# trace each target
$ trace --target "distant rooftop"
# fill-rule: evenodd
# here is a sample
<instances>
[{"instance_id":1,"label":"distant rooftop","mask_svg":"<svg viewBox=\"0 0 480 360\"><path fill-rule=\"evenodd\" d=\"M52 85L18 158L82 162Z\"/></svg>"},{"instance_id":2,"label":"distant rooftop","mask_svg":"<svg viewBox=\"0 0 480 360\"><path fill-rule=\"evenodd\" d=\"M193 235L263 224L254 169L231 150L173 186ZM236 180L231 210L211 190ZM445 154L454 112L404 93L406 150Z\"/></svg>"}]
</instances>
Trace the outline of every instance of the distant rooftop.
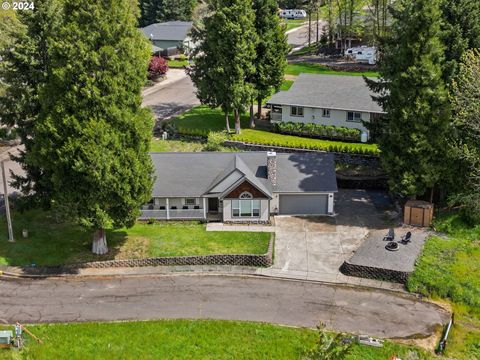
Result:
<instances>
[{"instance_id":1,"label":"distant rooftop","mask_svg":"<svg viewBox=\"0 0 480 360\"><path fill-rule=\"evenodd\" d=\"M149 25L141 29L148 39L155 40L164 40L183 41L188 35L193 25L193 22L175 21L168 21L170 22L157 23Z\"/></svg>"},{"instance_id":2,"label":"distant rooftop","mask_svg":"<svg viewBox=\"0 0 480 360\"><path fill-rule=\"evenodd\" d=\"M379 113L383 112L382 108L372 99L373 92L368 88L363 77L359 76L308 74L302 73L297 78L291 88L287 91L281 91L273 95L266 104L300 106L307 107L333 109L341 110Z\"/></svg>"}]
</instances>

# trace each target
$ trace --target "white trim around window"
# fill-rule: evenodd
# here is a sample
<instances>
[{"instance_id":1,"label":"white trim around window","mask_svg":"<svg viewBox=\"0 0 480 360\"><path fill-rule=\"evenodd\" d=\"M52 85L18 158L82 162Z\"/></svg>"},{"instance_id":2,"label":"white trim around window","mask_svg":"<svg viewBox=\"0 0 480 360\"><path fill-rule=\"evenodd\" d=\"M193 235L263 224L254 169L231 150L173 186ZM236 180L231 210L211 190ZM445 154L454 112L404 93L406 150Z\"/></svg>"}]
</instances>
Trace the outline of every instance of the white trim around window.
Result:
<instances>
[{"instance_id":1,"label":"white trim around window","mask_svg":"<svg viewBox=\"0 0 480 360\"><path fill-rule=\"evenodd\" d=\"M188 205L192 206L197 205L197 199L195 198L184 198L184 205Z\"/></svg>"},{"instance_id":2,"label":"white trim around window","mask_svg":"<svg viewBox=\"0 0 480 360\"><path fill-rule=\"evenodd\" d=\"M299 106L291 106L290 109L291 110L290 115L292 116L299 117L303 117L304 115L304 108Z\"/></svg>"},{"instance_id":3,"label":"white trim around window","mask_svg":"<svg viewBox=\"0 0 480 360\"><path fill-rule=\"evenodd\" d=\"M346 121L351 122L361 122L362 120L362 116L361 112L355 112L349 111L348 113L347 111L347 116Z\"/></svg>"},{"instance_id":4,"label":"white trim around window","mask_svg":"<svg viewBox=\"0 0 480 360\"><path fill-rule=\"evenodd\" d=\"M261 200L250 199L246 200L234 199L230 201L232 201L232 218L245 218L260 217Z\"/></svg>"},{"instance_id":5,"label":"white trim around window","mask_svg":"<svg viewBox=\"0 0 480 360\"><path fill-rule=\"evenodd\" d=\"M322 109L322 117L326 118L330 118L330 109L324 109L326 108Z\"/></svg>"}]
</instances>

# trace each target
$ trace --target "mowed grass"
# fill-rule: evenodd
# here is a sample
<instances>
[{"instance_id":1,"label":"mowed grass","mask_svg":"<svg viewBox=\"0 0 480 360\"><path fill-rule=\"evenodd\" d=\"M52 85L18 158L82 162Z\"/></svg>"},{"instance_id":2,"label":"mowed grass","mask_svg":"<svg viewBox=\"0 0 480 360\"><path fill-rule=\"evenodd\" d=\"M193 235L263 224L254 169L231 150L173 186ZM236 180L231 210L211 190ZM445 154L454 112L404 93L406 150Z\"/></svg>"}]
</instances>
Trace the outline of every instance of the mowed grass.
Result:
<instances>
[{"instance_id":1,"label":"mowed grass","mask_svg":"<svg viewBox=\"0 0 480 360\"><path fill-rule=\"evenodd\" d=\"M341 151L357 153L374 154L378 154L378 148L376 144L356 143L350 143L317 139L306 138L297 136L285 135L257 129L249 129L249 116L246 114L241 114L241 121L242 130L240 135L230 135L232 139L249 143L273 146L281 146L298 148L313 149L331 151ZM225 120L224 115L220 109L211 109L205 106L199 106L192 109L172 120L172 122L177 128L180 133L190 135L201 135L206 136L209 131L225 131ZM230 128L234 128L233 120L230 116Z\"/></svg>"},{"instance_id":2,"label":"mowed grass","mask_svg":"<svg viewBox=\"0 0 480 360\"><path fill-rule=\"evenodd\" d=\"M163 222L154 224L140 223L135 224L132 228L107 231L107 240L109 248L109 254L99 256L91 253L91 246L92 234L84 231L80 226L66 222L57 222L53 213L37 210L33 210L23 213L13 212L13 221L15 244L7 241L5 218L0 217L0 265L56 265L87 261L152 257L221 254L231 253L235 254L250 253L255 254L266 253L270 237L269 233L233 232L209 232L205 230L206 225L196 222ZM29 235L27 239L21 238L22 229L28 229Z\"/></svg>"},{"instance_id":3,"label":"mowed grass","mask_svg":"<svg viewBox=\"0 0 480 360\"><path fill-rule=\"evenodd\" d=\"M199 152L203 150L206 144L201 142L196 142L184 140L171 140L151 139L150 152Z\"/></svg>"},{"instance_id":4,"label":"mowed grass","mask_svg":"<svg viewBox=\"0 0 480 360\"><path fill-rule=\"evenodd\" d=\"M286 70L286 74L291 75L295 75L297 76L303 73L319 74L332 75L360 76L364 75L368 77L377 77L380 75L376 72L372 71L359 72L339 71L332 70L320 64L303 62L294 63L288 64Z\"/></svg>"},{"instance_id":5,"label":"mowed grass","mask_svg":"<svg viewBox=\"0 0 480 360\"><path fill-rule=\"evenodd\" d=\"M414 271L407 284L410 291L417 292L429 297L446 299L452 302L453 310L455 314L455 322L446 351L447 356L457 359L480 359L480 225L472 226L464 222L460 214L455 212L444 212L437 215L434 223L435 229L446 234L448 238L434 237L430 238L425 245L421 256L418 260Z\"/></svg>"},{"instance_id":6,"label":"mowed grass","mask_svg":"<svg viewBox=\"0 0 480 360\"><path fill-rule=\"evenodd\" d=\"M304 359L307 351L314 345L317 334L314 330L308 329L285 327L261 323L233 321L207 320L161 320L157 321L102 323L88 323L33 325L27 328L43 340L45 344L37 344L29 339L26 347L18 353L11 350L0 352L0 359L34 359L38 360L63 359L77 360L90 359L189 359L277 359ZM410 350L423 355L420 359L427 359L431 357L412 347L386 342L384 348L376 348L358 345L354 345L351 355L345 360L367 360L390 359L393 353L403 358Z\"/></svg>"},{"instance_id":7,"label":"mowed grass","mask_svg":"<svg viewBox=\"0 0 480 360\"><path fill-rule=\"evenodd\" d=\"M293 85L294 81L292 80L284 80L282 83L281 88L280 86L280 91L285 91L289 90L292 85Z\"/></svg>"},{"instance_id":8,"label":"mowed grass","mask_svg":"<svg viewBox=\"0 0 480 360\"><path fill-rule=\"evenodd\" d=\"M285 19L284 22L286 26L286 31L288 31L299 27L305 24L306 20L302 19L294 19L288 20L290 19Z\"/></svg>"}]
</instances>

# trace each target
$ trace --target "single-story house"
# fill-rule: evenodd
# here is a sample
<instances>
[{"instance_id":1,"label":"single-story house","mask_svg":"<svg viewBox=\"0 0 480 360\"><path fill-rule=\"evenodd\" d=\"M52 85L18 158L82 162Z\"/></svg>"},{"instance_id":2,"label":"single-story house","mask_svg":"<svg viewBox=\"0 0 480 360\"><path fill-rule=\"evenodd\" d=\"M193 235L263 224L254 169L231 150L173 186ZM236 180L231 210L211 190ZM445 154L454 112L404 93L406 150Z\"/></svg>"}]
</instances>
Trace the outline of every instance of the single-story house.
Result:
<instances>
[{"instance_id":1,"label":"single-story house","mask_svg":"<svg viewBox=\"0 0 480 360\"><path fill-rule=\"evenodd\" d=\"M337 186L333 154L310 154L295 153L285 154L277 154L273 152L245 152L241 153L199 152L197 153L152 153L151 157L155 168L155 178L151 202L141 207L141 219L184 219L217 220L228 222L239 222L268 223L272 214L305 215L334 215L334 195L337 191Z\"/></svg>"},{"instance_id":2,"label":"single-story house","mask_svg":"<svg viewBox=\"0 0 480 360\"><path fill-rule=\"evenodd\" d=\"M294 83L288 91L281 91L273 95L266 103L271 108L270 117L272 122L293 122L312 123L358 129L369 138L369 132L363 123L378 119L384 113L381 107L371 97L375 94L369 90L362 76L306 74L302 73L297 78Z\"/></svg>"},{"instance_id":3,"label":"single-story house","mask_svg":"<svg viewBox=\"0 0 480 360\"><path fill-rule=\"evenodd\" d=\"M162 51L169 49L183 48L187 51L193 48L192 38L189 35L193 25L193 22L177 21L168 21L170 22L156 23L147 26L141 29L144 34L152 43L153 48L152 49L153 52L158 52L158 48Z\"/></svg>"}]
</instances>

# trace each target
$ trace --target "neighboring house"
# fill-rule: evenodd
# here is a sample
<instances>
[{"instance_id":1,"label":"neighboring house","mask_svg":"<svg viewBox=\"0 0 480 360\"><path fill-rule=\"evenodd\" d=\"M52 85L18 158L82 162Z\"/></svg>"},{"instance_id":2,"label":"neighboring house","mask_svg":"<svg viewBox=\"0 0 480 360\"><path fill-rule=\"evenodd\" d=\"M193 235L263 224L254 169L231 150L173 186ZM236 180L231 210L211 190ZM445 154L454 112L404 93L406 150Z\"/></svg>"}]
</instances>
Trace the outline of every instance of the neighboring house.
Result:
<instances>
[{"instance_id":1,"label":"neighboring house","mask_svg":"<svg viewBox=\"0 0 480 360\"><path fill-rule=\"evenodd\" d=\"M294 122L311 123L359 129L364 134L362 138L366 141L369 136L369 132L363 123L378 119L384 113L381 107L371 98L374 93L369 90L362 76L356 76L305 74L300 74L288 91L281 91L273 95L267 102L271 109L270 116L272 122Z\"/></svg>"},{"instance_id":2,"label":"neighboring house","mask_svg":"<svg viewBox=\"0 0 480 360\"><path fill-rule=\"evenodd\" d=\"M198 153L152 153L151 157L154 165L156 178L154 184L151 203L142 206L141 219L191 219L220 220L226 222L239 222L268 223L272 214L304 215L334 215L334 194L337 190L334 160L332 154L277 154L273 152L246 152L240 153L200 152Z\"/></svg>"},{"instance_id":3,"label":"neighboring house","mask_svg":"<svg viewBox=\"0 0 480 360\"><path fill-rule=\"evenodd\" d=\"M186 52L193 47L192 40L189 35L193 25L193 22L175 21L170 21L168 22L152 24L141 29L144 34L152 43L154 51L159 49L164 52L168 49L174 49L181 48L186 50Z\"/></svg>"}]
</instances>

